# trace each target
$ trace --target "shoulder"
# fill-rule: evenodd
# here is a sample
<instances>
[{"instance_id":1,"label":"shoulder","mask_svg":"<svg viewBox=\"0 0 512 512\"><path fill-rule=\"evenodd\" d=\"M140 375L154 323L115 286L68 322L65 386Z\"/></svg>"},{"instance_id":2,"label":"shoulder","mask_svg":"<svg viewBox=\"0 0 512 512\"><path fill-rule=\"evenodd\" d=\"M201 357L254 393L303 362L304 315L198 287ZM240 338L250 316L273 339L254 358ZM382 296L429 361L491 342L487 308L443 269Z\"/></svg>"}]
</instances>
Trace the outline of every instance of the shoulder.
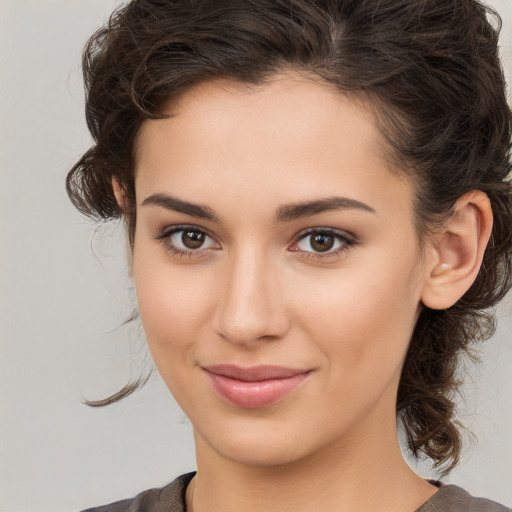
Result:
<instances>
[{"instance_id":1,"label":"shoulder","mask_svg":"<svg viewBox=\"0 0 512 512\"><path fill-rule=\"evenodd\" d=\"M419 508L416 512L512 512L512 509L508 508L493 501L484 498L474 497L462 488L455 485L444 485L426 503Z\"/></svg>"},{"instance_id":2,"label":"shoulder","mask_svg":"<svg viewBox=\"0 0 512 512\"><path fill-rule=\"evenodd\" d=\"M119 501L106 505L87 509L81 512L159 512L163 510L170 512L185 512L185 492L188 485L195 473L189 473L180 476L169 484L161 488L150 489L143 492L132 498Z\"/></svg>"}]
</instances>

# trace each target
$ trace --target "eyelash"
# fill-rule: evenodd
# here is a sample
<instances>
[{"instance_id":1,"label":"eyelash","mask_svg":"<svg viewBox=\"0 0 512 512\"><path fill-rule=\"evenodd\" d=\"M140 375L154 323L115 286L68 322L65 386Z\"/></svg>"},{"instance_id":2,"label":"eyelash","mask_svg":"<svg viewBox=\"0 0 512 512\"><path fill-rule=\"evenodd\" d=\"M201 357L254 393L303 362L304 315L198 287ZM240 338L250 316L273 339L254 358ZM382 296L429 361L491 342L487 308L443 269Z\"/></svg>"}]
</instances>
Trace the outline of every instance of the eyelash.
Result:
<instances>
[{"instance_id":1,"label":"eyelash","mask_svg":"<svg viewBox=\"0 0 512 512\"><path fill-rule=\"evenodd\" d=\"M332 236L336 242L340 242L341 246L335 250L330 250L323 253L319 252L301 251L297 249L292 249L293 252L301 252L301 257L310 260L325 260L329 258L338 257L348 250L352 246L356 245L356 240L343 232L340 232L331 228L311 228L299 234L296 242L293 243L293 246L297 245L300 241L307 239L310 235L325 235Z\"/></svg>"},{"instance_id":2,"label":"eyelash","mask_svg":"<svg viewBox=\"0 0 512 512\"><path fill-rule=\"evenodd\" d=\"M164 249L181 258L188 256L190 258L202 257L209 248L200 248L196 250L187 250L176 247L171 241L172 236L177 233L188 231L202 234L213 240L213 239L205 230L193 225L179 225L164 230L160 235L156 236L156 239L160 241L164 247Z\"/></svg>"},{"instance_id":3,"label":"eyelash","mask_svg":"<svg viewBox=\"0 0 512 512\"><path fill-rule=\"evenodd\" d=\"M298 249L289 249L293 252L301 252L300 256L305 259L312 260L325 260L325 259L339 256L357 243L353 238L346 234L330 228L311 228L301 233L300 232L292 247L296 245L303 240L312 235L325 235L332 236L336 242L342 243L341 247L335 250L330 250L323 253L318 252L302 251ZM186 231L202 234L213 240L213 238L203 229L193 225L178 225L165 230L154 238L161 242L165 250L180 258L188 256L189 258L200 258L205 255L209 248L200 248L196 250L187 250L179 248L171 242L171 238L174 234Z\"/></svg>"}]
</instances>

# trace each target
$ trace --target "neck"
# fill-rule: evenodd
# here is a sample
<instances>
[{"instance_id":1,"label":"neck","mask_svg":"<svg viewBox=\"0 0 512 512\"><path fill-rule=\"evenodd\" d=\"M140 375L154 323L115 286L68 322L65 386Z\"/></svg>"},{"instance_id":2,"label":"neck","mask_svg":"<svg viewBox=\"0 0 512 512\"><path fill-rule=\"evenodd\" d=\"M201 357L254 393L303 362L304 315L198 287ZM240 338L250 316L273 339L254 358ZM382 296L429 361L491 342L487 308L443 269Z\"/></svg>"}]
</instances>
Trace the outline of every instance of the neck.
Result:
<instances>
[{"instance_id":1,"label":"neck","mask_svg":"<svg viewBox=\"0 0 512 512\"><path fill-rule=\"evenodd\" d=\"M436 489L413 472L404 461L399 446L394 417L392 421L387 423L387 429L380 423L370 422L371 429L359 429L357 434L349 434L297 461L275 466L260 466L245 464L222 457L196 432L196 442L198 473L193 483L193 503L188 503L191 512L251 512L264 510L306 512L321 510L348 510L352 512L382 511L413 512L433 495Z\"/></svg>"}]
</instances>

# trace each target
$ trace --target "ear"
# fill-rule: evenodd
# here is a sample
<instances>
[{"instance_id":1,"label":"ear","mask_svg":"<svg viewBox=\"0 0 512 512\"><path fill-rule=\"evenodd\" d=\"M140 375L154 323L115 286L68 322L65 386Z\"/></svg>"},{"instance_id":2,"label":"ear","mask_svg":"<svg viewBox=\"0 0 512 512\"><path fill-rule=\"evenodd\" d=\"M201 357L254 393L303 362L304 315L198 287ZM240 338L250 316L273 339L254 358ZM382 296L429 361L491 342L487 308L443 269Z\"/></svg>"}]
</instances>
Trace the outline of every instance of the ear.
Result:
<instances>
[{"instance_id":1,"label":"ear","mask_svg":"<svg viewBox=\"0 0 512 512\"><path fill-rule=\"evenodd\" d=\"M490 202L486 194L480 191L473 191L459 198L454 207L454 212L442 227L441 231L429 245L429 255L427 269L428 274L421 298L424 305L432 309L447 309L456 303L470 287L476 279L482 263L484 252L491 234L493 218Z\"/></svg>"},{"instance_id":2,"label":"ear","mask_svg":"<svg viewBox=\"0 0 512 512\"><path fill-rule=\"evenodd\" d=\"M126 205L126 193L123 187L119 181L116 177L112 177L112 185L116 201L119 207L123 212L127 209L125 207Z\"/></svg>"},{"instance_id":3,"label":"ear","mask_svg":"<svg viewBox=\"0 0 512 512\"><path fill-rule=\"evenodd\" d=\"M126 212L126 193L124 189L117 178L113 177L112 180L112 185L114 193L115 198L118 205L122 212ZM125 248L126 256L128 264L128 274L131 279L133 279L133 259L132 248L129 241L129 237L126 235L126 241Z\"/></svg>"}]
</instances>

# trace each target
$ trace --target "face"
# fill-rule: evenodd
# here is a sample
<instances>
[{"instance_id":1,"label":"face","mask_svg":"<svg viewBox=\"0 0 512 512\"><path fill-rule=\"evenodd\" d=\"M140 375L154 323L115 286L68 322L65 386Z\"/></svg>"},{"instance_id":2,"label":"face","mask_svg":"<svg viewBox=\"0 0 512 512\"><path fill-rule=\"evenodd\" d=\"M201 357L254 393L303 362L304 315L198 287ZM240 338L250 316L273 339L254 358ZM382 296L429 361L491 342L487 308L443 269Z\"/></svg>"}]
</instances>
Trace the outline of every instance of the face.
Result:
<instances>
[{"instance_id":1,"label":"face","mask_svg":"<svg viewBox=\"0 0 512 512\"><path fill-rule=\"evenodd\" d=\"M419 309L424 266L412 215L413 186L392 173L380 155L381 139L369 115L352 100L324 84L292 75L280 75L270 84L256 88L227 81L205 82L183 93L169 105L170 119L144 122L138 141L136 175L137 217L133 255L133 271L142 321L154 361L166 384L192 422L198 443L224 458L250 464L273 465L298 460L323 449L352 444L380 435L395 424L395 400L400 372Z\"/></svg>"}]
</instances>

